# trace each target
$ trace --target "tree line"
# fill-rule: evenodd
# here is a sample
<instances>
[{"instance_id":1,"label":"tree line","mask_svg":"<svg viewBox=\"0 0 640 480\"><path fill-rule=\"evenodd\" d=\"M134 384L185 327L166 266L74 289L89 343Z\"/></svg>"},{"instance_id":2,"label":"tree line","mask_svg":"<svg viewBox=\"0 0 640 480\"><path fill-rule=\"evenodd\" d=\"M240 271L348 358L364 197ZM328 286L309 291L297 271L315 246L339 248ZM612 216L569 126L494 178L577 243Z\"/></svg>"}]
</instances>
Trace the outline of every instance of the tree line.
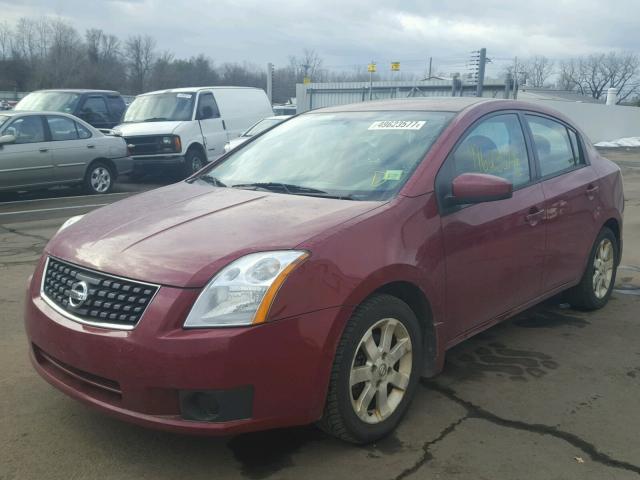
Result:
<instances>
[{"instance_id":1,"label":"tree line","mask_svg":"<svg viewBox=\"0 0 640 480\"><path fill-rule=\"evenodd\" d=\"M616 88L618 92L618 103L633 101L637 102L640 94L640 59L636 53L613 52L579 56L559 61L555 61L544 56L534 56L521 63L518 67L512 65L505 70L513 75L515 68L519 85L527 84L532 87L544 87L551 86L589 96L595 99L601 99L606 96L608 88Z\"/></svg>"}]
</instances>

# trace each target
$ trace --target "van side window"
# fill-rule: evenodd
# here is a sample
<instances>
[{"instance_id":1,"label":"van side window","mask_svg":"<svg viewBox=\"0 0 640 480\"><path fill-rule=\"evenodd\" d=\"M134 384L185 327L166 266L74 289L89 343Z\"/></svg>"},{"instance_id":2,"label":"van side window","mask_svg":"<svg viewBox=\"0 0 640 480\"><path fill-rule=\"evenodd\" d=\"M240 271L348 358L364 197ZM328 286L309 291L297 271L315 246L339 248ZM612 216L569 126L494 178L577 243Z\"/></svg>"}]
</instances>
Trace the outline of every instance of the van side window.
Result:
<instances>
[{"instance_id":1,"label":"van side window","mask_svg":"<svg viewBox=\"0 0 640 480\"><path fill-rule=\"evenodd\" d=\"M540 167L542 177L553 175L576 168L584 163L583 159L581 158L575 133L569 130L563 124L547 118L533 115L526 115L527 120L531 131L535 151L536 151ZM570 137L573 133L573 139Z\"/></svg>"},{"instance_id":2,"label":"van side window","mask_svg":"<svg viewBox=\"0 0 640 480\"><path fill-rule=\"evenodd\" d=\"M206 119L219 118L220 116L219 110L212 93L204 93L199 95L197 114L196 118L202 120Z\"/></svg>"}]
</instances>

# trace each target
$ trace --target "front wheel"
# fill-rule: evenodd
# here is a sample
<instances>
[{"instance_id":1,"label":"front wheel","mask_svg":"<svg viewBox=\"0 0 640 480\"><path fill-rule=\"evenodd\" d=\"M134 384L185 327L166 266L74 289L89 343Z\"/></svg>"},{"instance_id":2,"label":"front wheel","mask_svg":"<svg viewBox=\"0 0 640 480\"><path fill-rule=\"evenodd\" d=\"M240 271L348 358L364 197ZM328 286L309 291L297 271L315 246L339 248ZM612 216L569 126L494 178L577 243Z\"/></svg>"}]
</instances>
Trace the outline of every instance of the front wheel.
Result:
<instances>
[{"instance_id":1,"label":"front wheel","mask_svg":"<svg viewBox=\"0 0 640 480\"><path fill-rule=\"evenodd\" d=\"M414 313L407 304L393 296L382 294L371 297L358 307L346 326L335 356L324 414L318 425L325 431L343 440L359 444L370 443L387 435L393 431L407 410L416 387L422 360L422 336L418 321Z\"/></svg>"},{"instance_id":2,"label":"front wheel","mask_svg":"<svg viewBox=\"0 0 640 480\"><path fill-rule=\"evenodd\" d=\"M615 281L617 267L619 263L619 249L617 240L613 232L607 227L603 227L595 241L591 251L588 264L580 283L567 292L567 300L574 307L586 310L595 310L605 306L611 295Z\"/></svg>"},{"instance_id":3,"label":"front wheel","mask_svg":"<svg viewBox=\"0 0 640 480\"><path fill-rule=\"evenodd\" d=\"M113 188L114 178L111 168L103 162L93 162L90 166L86 173L84 185L86 192L92 194L105 194L110 192Z\"/></svg>"},{"instance_id":4,"label":"front wheel","mask_svg":"<svg viewBox=\"0 0 640 480\"><path fill-rule=\"evenodd\" d=\"M204 167L207 163L206 157L204 155L199 149L193 148L186 153L185 158L185 162L182 173L184 177L188 177L192 175Z\"/></svg>"}]
</instances>

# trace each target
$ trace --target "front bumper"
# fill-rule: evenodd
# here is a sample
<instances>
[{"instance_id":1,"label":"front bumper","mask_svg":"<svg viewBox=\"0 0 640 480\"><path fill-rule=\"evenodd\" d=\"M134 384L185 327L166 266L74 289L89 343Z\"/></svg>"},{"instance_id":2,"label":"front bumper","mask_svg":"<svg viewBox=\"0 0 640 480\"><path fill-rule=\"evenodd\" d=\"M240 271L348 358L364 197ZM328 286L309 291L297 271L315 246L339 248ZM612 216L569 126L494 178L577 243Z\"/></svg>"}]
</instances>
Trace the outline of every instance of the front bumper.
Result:
<instances>
[{"instance_id":1,"label":"front bumper","mask_svg":"<svg viewBox=\"0 0 640 480\"><path fill-rule=\"evenodd\" d=\"M178 154L173 154L169 155L135 156L133 157L133 169L137 172L143 172L154 168L171 167L184 165L185 161L185 156Z\"/></svg>"},{"instance_id":2,"label":"front bumper","mask_svg":"<svg viewBox=\"0 0 640 480\"><path fill-rule=\"evenodd\" d=\"M339 309L328 309L253 327L185 330L180 327L199 291L162 287L136 327L131 331L110 330L80 324L63 316L49 306L39 295L42 263L32 280L27 297L25 314L26 330L31 346L31 359L37 372L50 383L70 396L118 418L144 426L194 434L228 434L311 423L321 417L338 330L336 326ZM185 411L185 399L193 391L212 391L222 399L221 405L248 401L248 408L239 408L206 421L189 420L194 417Z\"/></svg>"}]
</instances>

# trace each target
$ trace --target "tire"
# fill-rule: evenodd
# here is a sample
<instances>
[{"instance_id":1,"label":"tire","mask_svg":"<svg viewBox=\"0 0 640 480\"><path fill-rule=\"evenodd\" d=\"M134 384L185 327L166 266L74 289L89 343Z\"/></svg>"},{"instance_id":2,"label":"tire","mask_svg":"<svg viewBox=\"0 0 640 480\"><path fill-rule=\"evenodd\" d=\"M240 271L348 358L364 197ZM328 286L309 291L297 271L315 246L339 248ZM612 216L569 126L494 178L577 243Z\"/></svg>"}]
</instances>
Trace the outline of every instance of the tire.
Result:
<instances>
[{"instance_id":1,"label":"tire","mask_svg":"<svg viewBox=\"0 0 640 480\"><path fill-rule=\"evenodd\" d=\"M185 156L185 162L182 173L185 178L191 176L202 168L207 164L207 160L202 151L197 148L190 148Z\"/></svg>"},{"instance_id":2,"label":"tire","mask_svg":"<svg viewBox=\"0 0 640 480\"><path fill-rule=\"evenodd\" d=\"M619 249L618 242L613 232L607 227L603 227L595 241L590 253L588 265L579 284L566 292L566 300L575 308L585 310L595 310L604 307L607 303L611 295L615 282L617 267L619 263Z\"/></svg>"},{"instance_id":3,"label":"tire","mask_svg":"<svg viewBox=\"0 0 640 480\"><path fill-rule=\"evenodd\" d=\"M85 175L84 186L85 191L90 194L103 194L110 193L113 188L115 179L114 174L110 166L101 161L95 161L89 167Z\"/></svg>"},{"instance_id":4,"label":"tire","mask_svg":"<svg viewBox=\"0 0 640 480\"><path fill-rule=\"evenodd\" d=\"M422 336L420 326L414 313L408 305L396 297L385 294L378 294L369 298L356 309L346 326L337 349L331 373L327 398L323 416L317 425L324 431L342 440L357 444L371 443L384 437L393 431L406 412L416 389L422 362ZM382 328L392 333L390 349L379 348L383 338ZM363 343L366 337L372 339L373 345L369 344L374 355L367 354ZM356 412L359 403L365 407ZM378 405L386 398L385 406ZM391 353L380 355L383 350ZM406 351L400 356L403 347ZM370 397L369 403L364 399Z\"/></svg>"}]
</instances>

